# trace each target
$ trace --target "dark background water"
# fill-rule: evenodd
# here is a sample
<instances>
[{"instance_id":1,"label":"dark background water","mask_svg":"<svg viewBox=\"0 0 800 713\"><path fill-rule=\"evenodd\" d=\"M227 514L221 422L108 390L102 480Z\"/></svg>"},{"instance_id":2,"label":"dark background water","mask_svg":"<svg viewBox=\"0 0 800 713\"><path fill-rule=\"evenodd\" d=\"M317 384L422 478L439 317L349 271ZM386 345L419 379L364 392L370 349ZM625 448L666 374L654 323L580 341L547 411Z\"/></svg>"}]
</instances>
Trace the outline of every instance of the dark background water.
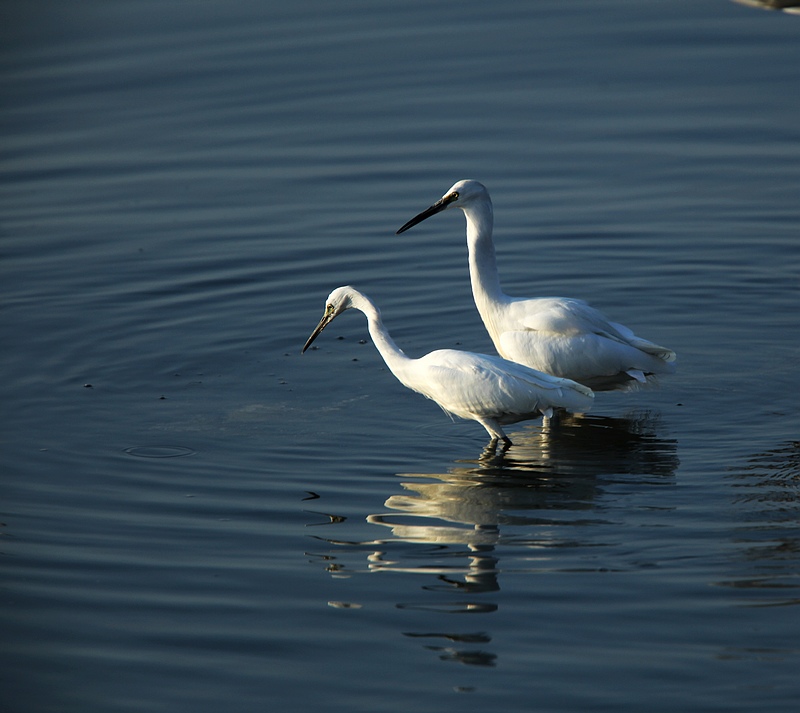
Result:
<instances>
[{"instance_id":1,"label":"dark background water","mask_svg":"<svg viewBox=\"0 0 800 713\"><path fill-rule=\"evenodd\" d=\"M431 710L794 711L798 701L800 416L797 405L800 190L800 19L719 1L479 3L478 2L5 2L0 10L2 385L0 697L6 711ZM469 293L463 219L448 212L399 237L393 232L462 177L482 180L493 194L500 275L509 294L577 296L679 354L679 374L637 394L600 394L592 414L543 433L536 423L511 428L515 443L504 459L479 460L486 434L475 423L451 423L436 406L401 387L379 361L360 315L341 317L302 358L299 353L333 287L351 282L375 298L396 341L413 357L442 346L492 352Z\"/></svg>"}]
</instances>

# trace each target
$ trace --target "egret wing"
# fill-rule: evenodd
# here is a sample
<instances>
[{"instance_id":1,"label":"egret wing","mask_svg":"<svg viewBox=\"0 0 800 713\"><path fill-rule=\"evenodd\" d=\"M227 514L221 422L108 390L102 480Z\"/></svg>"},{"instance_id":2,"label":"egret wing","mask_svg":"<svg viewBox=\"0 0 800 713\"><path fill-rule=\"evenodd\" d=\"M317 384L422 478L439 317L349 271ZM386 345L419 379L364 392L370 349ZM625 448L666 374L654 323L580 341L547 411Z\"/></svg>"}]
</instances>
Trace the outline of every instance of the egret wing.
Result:
<instances>
[{"instance_id":1,"label":"egret wing","mask_svg":"<svg viewBox=\"0 0 800 713\"><path fill-rule=\"evenodd\" d=\"M609 322L603 314L583 301L569 298L545 298L534 300L522 300L520 304L525 314L518 320L522 329L566 336L576 336L582 334L594 334L623 343L628 343L625 334L619 329L620 325Z\"/></svg>"},{"instance_id":2,"label":"egret wing","mask_svg":"<svg viewBox=\"0 0 800 713\"><path fill-rule=\"evenodd\" d=\"M663 360L664 362L671 363L676 361L676 355L674 351L637 336L628 328L623 325L616 323L611 323L619 333L623 335L628 344L646 353Z\"/></svg>"},{"instance_id":3,"label":"egret wing","mask_svg":"<svg viewBox=\"0 0 800 713\"><path fill-rule=\"evenodd\" d=\"M439 403L445 410L463 417L469 415L499 416L505 414L534 414L555 406L584 412L591 406L593 395L589 389L568 380L550 376L500 358L451 350L440 350L418 360L426 374L424 387L417 390Z\"/></svg>"},{"instance_id":4,"label":"egret wing","mask_svg":"<svg viewBox=\"0 0 800 713\"><path fill-rule=\"evenodd\" d=\"M669 373L676 356L670 350L638 337L627 327L609 321L597 310L580 300L560 298L546 298L538 300L522 300L510 306L511 313L518 313L513 321L519 328L506 330L499 334L496 345L503 357L551 374L566 376L589 383L596 388L606 388L613 385L619 375L622 384L634 372L648 374ZM603 386L603 379L610 379L613 383Z\"/></svg>"}]
</instances>

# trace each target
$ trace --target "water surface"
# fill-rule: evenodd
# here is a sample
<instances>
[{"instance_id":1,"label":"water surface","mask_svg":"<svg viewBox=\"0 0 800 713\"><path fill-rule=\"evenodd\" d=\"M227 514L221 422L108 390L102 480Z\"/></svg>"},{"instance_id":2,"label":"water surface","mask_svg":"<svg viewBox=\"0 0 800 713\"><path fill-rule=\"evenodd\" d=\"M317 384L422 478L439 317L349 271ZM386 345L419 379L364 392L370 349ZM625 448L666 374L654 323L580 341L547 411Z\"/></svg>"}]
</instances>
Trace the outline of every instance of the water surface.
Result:
<instances>
[{"instance_id":1,"label":"water surface","mask_svg":"<svg viewBox=\"0 0 800 713\"><path fill-rule=\"evenodd\" d=\"M2 27L0 210L3 405L1 698L8 711L443 710L794 711L798 697L800 416L797 407L800 187L800 19L725 2L542 2L521 11L518 3L224 3L5 3ZM395 340L413 357L440 347L493 351L469 295L463 218L447 212L398 237L395 230L462 177L483 180L494 197L499 266L507 293L578 296L679 355L679 374L636 394L600 394L594 412L544 431L536 422L510 428L515 444L503 457L481 457L486 434L475 423L453 423L433 404L399 386L378 358L359 314L340 317L302 358L299 352L334 286L352 283L377 300Z\"/></svg>"}]
</instances>

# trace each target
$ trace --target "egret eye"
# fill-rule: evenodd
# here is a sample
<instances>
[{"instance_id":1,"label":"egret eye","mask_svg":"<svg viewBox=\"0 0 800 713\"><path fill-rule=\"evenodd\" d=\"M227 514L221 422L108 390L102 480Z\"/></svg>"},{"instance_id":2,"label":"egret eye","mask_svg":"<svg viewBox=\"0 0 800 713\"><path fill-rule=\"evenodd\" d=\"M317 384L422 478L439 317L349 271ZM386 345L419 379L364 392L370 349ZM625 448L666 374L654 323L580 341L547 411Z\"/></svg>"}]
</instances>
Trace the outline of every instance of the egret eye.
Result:
<instances>
[{"instance_id":1,"label":"egret eye","mask_svg":"<svg viewBox=\"0 0 800 713\"><path fill-rule=\"evenodd\" d=\"M458 200L459 196L459 193L457 192L453 192L450 197L451 201L453 201Z\"/></svg>"}]
</instances>

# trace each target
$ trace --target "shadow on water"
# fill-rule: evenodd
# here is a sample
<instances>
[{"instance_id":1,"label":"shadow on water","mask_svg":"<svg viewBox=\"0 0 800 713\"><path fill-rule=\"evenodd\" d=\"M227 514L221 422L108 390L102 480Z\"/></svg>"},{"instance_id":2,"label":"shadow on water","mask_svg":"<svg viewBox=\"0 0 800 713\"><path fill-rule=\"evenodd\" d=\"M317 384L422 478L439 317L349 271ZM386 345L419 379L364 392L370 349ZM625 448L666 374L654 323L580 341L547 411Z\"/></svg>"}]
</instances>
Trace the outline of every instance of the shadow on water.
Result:
<instances>
[{"instance_id":1,"label":"shadow on water","mask_svg":"<svg viewBox=\"0 0 800 713\"><path fill-rule=\"evenodd\" d=\"M545 543L529 537L530 530L502 535L501 528L558 524L580 525L585 516L567 513L584 513L593 508L603 486L624 477L635 477L639 483L659 484L673 474L678 464L675 442L655 437L655 424L646 414L632 418L612 418L593 416L570 417L551 427L530 427L514 435L515 445L505 453L484 451L478 459L459 461L445 473L406 473L399 476L416 480L401 483L406 493L391 496L384 504L394 513L370 515L367 521L390 528L394 537L407 542L485 544L510 543L539 546Z\"/></svg>"},{"instance_id":2,"label":"shadow on water","mask_svg":"<svg viewBox=\"0 0 800 713\"><path fill-rule=\"evenodd\" d=\"M729 476L735 495L733 503L735 510L736 524L732 537L736 546L735 577L718 583L723 586L733 587L749 597L746 604L753 606L783 606L800 604L800 441L789 441L767 451L750 456L743 466L735 468Z\"/></svg>"},{"instance_id":3,"label":"shadow on water","mask_svg":"<svg viewBox=\"0 0 800 713\"><path fill-rule=\"evenodd\" d=\"M458 461L444 473L401 473L403 492L389 496L384 504L388 511L367 515L366 522L388 531L385 536L367 540L349 541L317 537L328 545L360 552L366 560L366 568L342 566L339 556L330 552L324 559L328 570L340 576L357 572L388 572L428 576L421 589L434 597L411 603L394 602L397 609L440 614L490 614L500 607L493 595L501 590L500 575L504 572L600 571L591 553L604 546L603 527L611 523L602 506L604 487L623 481L634 487L671 483L678 463L676 442L657 436L658 420L645 413L625 418L590 416L570 417L551 427L530 427L514 434L514 446L504 453L485 451L475 459ZM484 632L455 632L448 626L439 631L404 632L409 637L448 641L448 645L429 645L442 659L483 666L494 666L496 654L472 648L475 643L489 643L492 637ZM337 516L329 516L333 525Z\"/></svg>"},{"instance_id":4,"label":"shadow on water","mask_svg":"<svg viewBox=\"0 0 800 713\"><path fill-rule=\"evenodd\" d=\"M559 477L572 476L610 478L633 475L652 479L653 484L657 484L663 476L671 476L677 468L676 442L658 437L659 419L647 412L618 418L590 415L565 415L554 425L530 426L514 435L514 445L507 451L501 452L485 449L479 460L481 473L484 477L493 473L502 476L518 473L538 473Z\"/></svg>"}]
</instances>

